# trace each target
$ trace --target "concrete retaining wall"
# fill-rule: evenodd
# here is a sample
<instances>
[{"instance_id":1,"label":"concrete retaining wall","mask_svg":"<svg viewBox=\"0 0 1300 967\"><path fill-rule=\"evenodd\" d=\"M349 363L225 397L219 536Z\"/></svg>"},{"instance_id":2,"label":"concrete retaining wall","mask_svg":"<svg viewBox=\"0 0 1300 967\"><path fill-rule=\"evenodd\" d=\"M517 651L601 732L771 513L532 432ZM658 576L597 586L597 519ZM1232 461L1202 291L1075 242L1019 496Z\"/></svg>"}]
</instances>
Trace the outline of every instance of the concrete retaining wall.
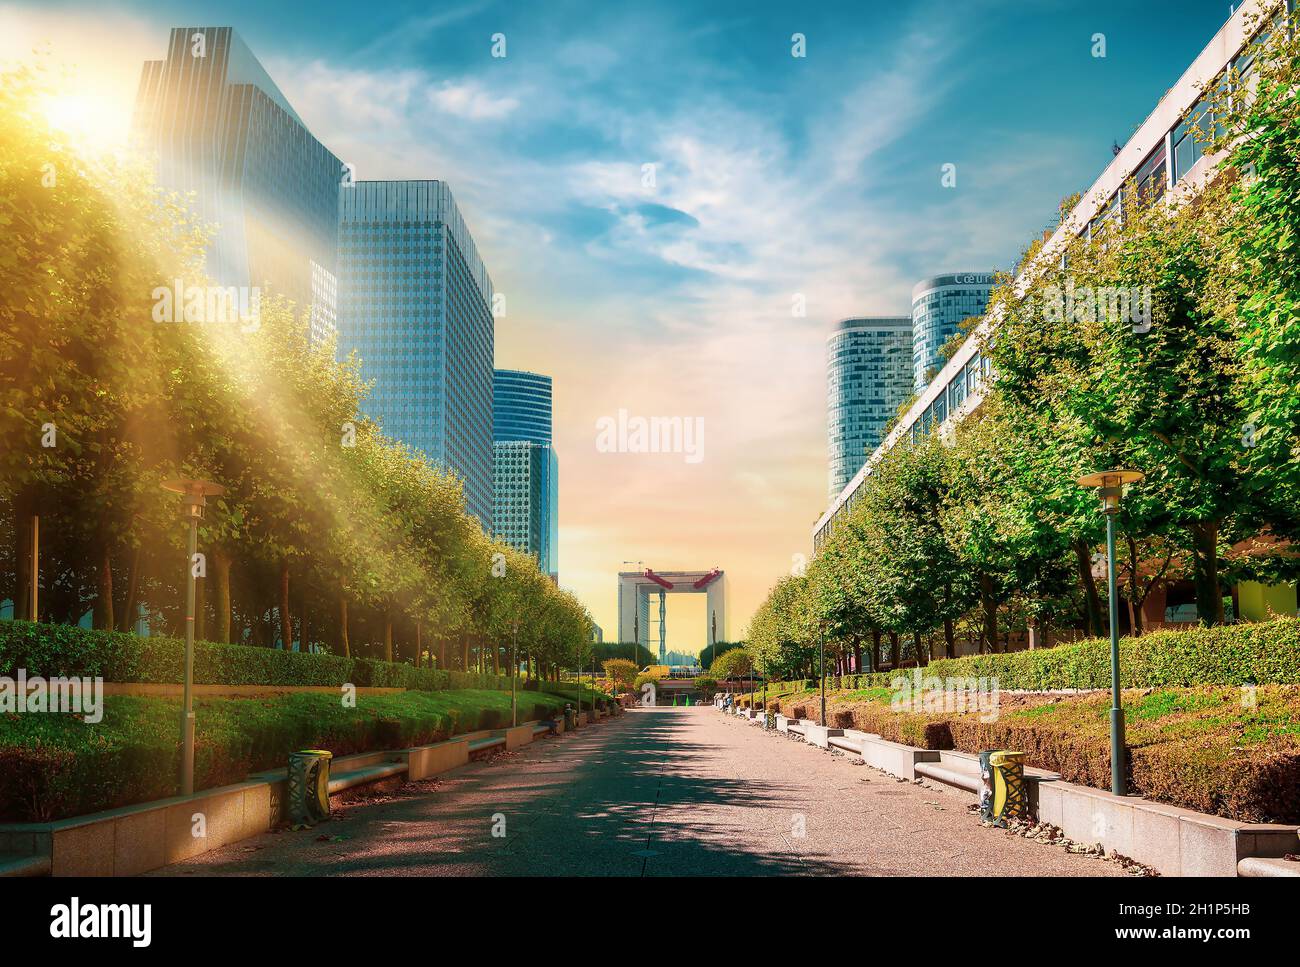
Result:
<instances>
[{"instance_id":1,"label":"concrete retaining wall","mask_svg":"<svg viewBox=\"0 0 1300 967\"><path fill-rule=\"evenodd\" d=\"M1060 827L1067 837L1088 844L1100 844L1171 876L1237 876L1239 861L1247 857L1280 857L1297 849L1297 826L1287 825L1248 824L1135 797L1115 797L1111 792L1065 782L1041 783L1038 810L1039 819Z\"/></svg>"}]
</instances>

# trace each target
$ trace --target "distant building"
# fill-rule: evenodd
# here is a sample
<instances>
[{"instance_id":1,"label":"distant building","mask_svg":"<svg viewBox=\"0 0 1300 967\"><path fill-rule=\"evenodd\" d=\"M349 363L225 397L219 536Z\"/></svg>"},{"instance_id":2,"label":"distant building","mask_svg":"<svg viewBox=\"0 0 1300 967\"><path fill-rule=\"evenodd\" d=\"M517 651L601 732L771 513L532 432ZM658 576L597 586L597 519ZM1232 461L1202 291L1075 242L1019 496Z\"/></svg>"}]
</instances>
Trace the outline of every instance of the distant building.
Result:
<instances>
[{"instance_id":1,"label":"distant building","mask_svg":"<svg viewBox=\"0 0 1300 967\"><path fill-rule=\"evenodd\" d=\"M242 39L229 27L184 27L171 29L166 59L144 62L134 110L132 136L139 147L157 156L159 185L192 198L196 216L217 229L207 256L207 273L220 285L263 289L262 295L283 294L302 307L311 307L310 328L316 344L334 336L336 307L338 188L345 166L315 138Z\"/></svg>"},{"instance_id":2,"label":"distant building","mask_svg":"<svg viewBox=\"0 0 1300 967\"><path fill-rule=\"evenodd\" d=\"M441 181L361 181L336 189L339 224L339 356L355 351L360 355L362 377L376 382L363 406L367 414L381 423L385 432L454 472L463 482L468 509L491 534L493 523L493 375L494 329L491 280L449 188Z\"/></svg>"},{"instance_id":3,"label":"distant building","mask_svg":"<svg viewBox=\"0 0 1300 967\"><path fill-rule=\"evenodd\" d=\"M990 273L958 273L933 277L916 284L912 294L912 338L913 388L918 393L924 390L934 375L946 363L939 351L959 329L959 324L970 317L984 315L996 278Z\"/></svg>"},{"instance_id":4,"label":"distant building","mask_svg":"<svg viewBox=\"0 0 1300 967\"><path fill-rule=\"evenodd\" d=\"M827 340L827 428L829 459L829 495L835 497L881 442L884 427L910 395L912 370L912 317L864 317L839 321Z\"/></svg>"},{"instance_id":5,"label":"distant building","mask_svg":"<svg viewBox=\"0 0 1300 967\"><path fill-rule=\"evenodd\" d=\"M495 535L509 545L536 557L540 568L558 582L558 458L553 443L553 416L552 381L549 376L523 371L498 369L494 371L493 398Z\"/></svg>"}]
</instances>

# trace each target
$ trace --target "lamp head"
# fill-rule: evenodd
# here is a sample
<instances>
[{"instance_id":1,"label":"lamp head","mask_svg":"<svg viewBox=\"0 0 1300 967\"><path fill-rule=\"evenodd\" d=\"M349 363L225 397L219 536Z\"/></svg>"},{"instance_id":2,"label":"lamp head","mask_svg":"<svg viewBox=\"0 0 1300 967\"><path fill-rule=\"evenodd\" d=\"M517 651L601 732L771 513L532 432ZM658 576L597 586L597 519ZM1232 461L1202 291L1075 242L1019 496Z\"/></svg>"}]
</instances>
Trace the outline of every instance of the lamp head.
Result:
<instances>
[{"instance_id":1,"label":"lamp head","mask_svg":"<svg viewBox=\"0 0 1300 967\"><path fill-rule=\"evenodd\" d=\"M203 518L207 496L218 496L225 493L224 487L210 481L194 479L176 478L162 482L162 489L182 494L186 519L199 520Z\"/></svg>"},{"instance_id":2,"label":"lamp head","mask_svg":"<svg viewBox=\"0 0 1300 967\"><path fill-rule=\"evenodd\" d=\"M1110 515L1117 514L1125 485L1139 482L1145 478L1143 473L1130 470L1113 470L1090 474L1077 478L1076 483L1083 487L1097 490L1102 503L1102 514Z\"/></svg>"}]
</instances>

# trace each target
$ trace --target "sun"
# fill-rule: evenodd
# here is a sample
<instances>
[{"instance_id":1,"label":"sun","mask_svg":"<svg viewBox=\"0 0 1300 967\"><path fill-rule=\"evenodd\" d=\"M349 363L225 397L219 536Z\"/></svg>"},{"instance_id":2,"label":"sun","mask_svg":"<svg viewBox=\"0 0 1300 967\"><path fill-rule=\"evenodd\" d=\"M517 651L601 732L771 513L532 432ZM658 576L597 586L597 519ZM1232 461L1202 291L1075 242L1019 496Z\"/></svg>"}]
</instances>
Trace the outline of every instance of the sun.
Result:
<instances>
[{"instance_id":1,"label":"sun","mask_svg":"<svg viewBox=\"0 0 1300 967\"><path fill-rule=\"evenodd\" d=\"M122 145L126 138L126 121L121 106L110 98L83 92L68 92L52 95L46 99L43 106L45 117L52 128L79 142L83 149L94 152L103 152Z\"/></svg>"}]
</instances>

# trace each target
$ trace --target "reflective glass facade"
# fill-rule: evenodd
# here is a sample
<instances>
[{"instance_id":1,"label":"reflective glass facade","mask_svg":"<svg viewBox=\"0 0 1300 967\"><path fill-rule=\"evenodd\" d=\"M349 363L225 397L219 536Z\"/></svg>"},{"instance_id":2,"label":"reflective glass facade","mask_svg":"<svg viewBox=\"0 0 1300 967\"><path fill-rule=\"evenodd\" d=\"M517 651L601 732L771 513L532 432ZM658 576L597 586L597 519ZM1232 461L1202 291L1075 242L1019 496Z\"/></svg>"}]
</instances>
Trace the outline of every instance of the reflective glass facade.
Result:
<instances>
[{"instance_id":1,"label":"reflective glass facade","mask_svg":"<svg viewBox=\"0 0 1300 967\"><path fill-rule=\"evenodd\" d=\"M524 371L496 369L494 373L494 440L525 440L548 444L552 443L552 379L548 376Z\"/></svg>"},{"instance_id":2,"label":"reflective glass facade","mask_svg":"<svg viewBox=\"0 0 1300 967\"><path fill-rule=\"evenodd\" d=\"M159 185L194 198L195 214L217 229L206 261L209 274L217 284L252 287L286 295L302 307L312 306L310 323L314 340L327 339L334 331L338 187L343 164L314 137L243 41L230 27L185 27L171 29L166 59L144 63L133 116L133 136L138 146L157 156Z\"/></svg>"},{"instance_id":3,"label":"reflective glass facade","mask_svg":"<svg viewBox=\"0 0 1300 967\"><path fill-rule=\"evenodd\" d=\"M491 281L449 189L440 181L363 181L336 189L339 223L339 354L359 353L363 378L375 381L370 397L362 404L367 415L381 423L386 434L404 442L455 473L463 482L468 510L491 532L493 519L493 374L494 328Z\"/></svg>"},{"instance_id":4,"label":"reflective glass facade","mask_svg":"<svg viewBox=\"0 0 1300 967\"><path fill-rule=\"evenodd\" d=\"M912 297L912 341L913 387L918 393L923 390L945 362L940 355L940 350L965 319L984 314L994 285L994 276L987 273L961 273L940 276L922 281L914 287Z\"/></svg>"},{"instance_id":5,"label":"reflective glass facade","mask_svg":"<svg viewBox=\"0 0 1300 967\"><path fill-rule=\"evenodd\" d=\"M910 317L849 318L839 322L827 341L827 421L829 468L829 492L832 498L839 493L881 442L884 427L910 395L912 371L912 321Z\"/></svg>"},{"instance_id":6,"label":"reflective glass facade","mask_svg":"<svg viewBox=\"0 0 1300 967\"><path fill-rule=\"evenodd\" d=\"M549 376L523 371L497 369L494 374L494 443L495 535L511 546L536 556L542 570L558 582L558 458L553 445L553 416L552 381ZM520 444L527 444L530 450L526 462Z\"/></svg>"},{"instance_id":7,"label":"reflective glass facade","mask_svg":"<svg viewBox=\"0 0 1300 967\"><path fill-rule=\"evenodd\" d=\"M557 461L551 445L520 441L494 441L494 534L497 539L522 552L532 555L545 573L558 580L557 570L553 559L554 547L552 528L555 519L551 483L557 476Z\"/></svg>"}]
</instances>

